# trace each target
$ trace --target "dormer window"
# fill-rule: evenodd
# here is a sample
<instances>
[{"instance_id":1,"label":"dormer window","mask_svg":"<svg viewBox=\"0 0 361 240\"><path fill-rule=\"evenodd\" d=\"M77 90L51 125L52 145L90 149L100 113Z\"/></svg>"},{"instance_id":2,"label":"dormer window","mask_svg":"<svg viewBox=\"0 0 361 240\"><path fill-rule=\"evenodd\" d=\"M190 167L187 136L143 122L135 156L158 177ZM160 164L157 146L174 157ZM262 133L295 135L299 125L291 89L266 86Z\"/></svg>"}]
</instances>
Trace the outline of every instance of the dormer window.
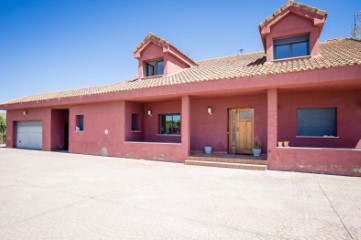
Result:
<instances>
[{"instance_id":1,"label":"dormer window","mask_svg":"<svg viewBox=\"0 0 361 240\"><path fill-rule=\"evenodd\" d=\"M281 59L299 57L306 56L310 55L309 36L310 35L303 35L305 36L300 36L282 39L276 40L273 41L274 49L274 60Z\"/></svg>"},{"instance_id":2,"label":"dormer window","mask_svg":"<svg viewBox=\"0 0 361 240\"><path fill-rule=\"evenodd\" d=\"M145 76L147 77L152 76L163 75L164 71L164 61L162 60L158 60L154 61L150 61L145 63Z\"/></svg>"}]
</instances>

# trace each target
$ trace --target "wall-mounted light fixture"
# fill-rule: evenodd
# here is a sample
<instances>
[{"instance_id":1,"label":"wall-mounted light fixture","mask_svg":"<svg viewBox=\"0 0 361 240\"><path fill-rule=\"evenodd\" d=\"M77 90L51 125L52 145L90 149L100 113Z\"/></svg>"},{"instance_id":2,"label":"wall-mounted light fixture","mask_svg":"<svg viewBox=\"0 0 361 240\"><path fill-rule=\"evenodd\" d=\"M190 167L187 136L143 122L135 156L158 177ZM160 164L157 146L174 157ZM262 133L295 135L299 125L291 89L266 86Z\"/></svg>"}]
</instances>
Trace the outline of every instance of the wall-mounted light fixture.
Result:
<instances>
[{"instance_id":1,"label":"wall-mounted light fixture","mask_svg":"<svg viewBox=\"0 0 361 240\"><path fill-rule=\"evenodd\" d=\"M208 111L207 109L209 115L213 114L212 113L212 108L210 107L208 107Z\"/></svg>"},{"instance_id":2,"label":"wall-mounted light fixture","mask_svg":"<svg viewBox=\"0 0 361 240\"><path fill-rule=\"evenodd\" d=\"M23 115L25 116L28 115L28 111L23 111Z\"/></svg>"},{"instance_id":3,"label":"wall-mounted light fixture","mask_svg":"<svg viewBox=\"0 0 361 240\"><path fill-rule=\"evenodd\" d=\"M147 113L148 116L152 116L152 110L148 110Z\"/></svg>"}]
</instances>

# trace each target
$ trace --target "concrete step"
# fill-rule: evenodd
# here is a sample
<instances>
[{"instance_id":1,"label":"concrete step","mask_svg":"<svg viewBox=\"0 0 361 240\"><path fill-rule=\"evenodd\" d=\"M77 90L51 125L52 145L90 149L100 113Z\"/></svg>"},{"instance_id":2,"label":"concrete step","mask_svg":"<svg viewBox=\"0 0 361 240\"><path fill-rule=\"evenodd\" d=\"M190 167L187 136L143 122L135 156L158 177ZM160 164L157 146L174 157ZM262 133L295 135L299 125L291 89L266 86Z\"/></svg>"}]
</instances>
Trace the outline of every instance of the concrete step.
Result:
<instances>
[{"instance_id":1,"label":"concrete step","mask_svg":"<svg viewBox=\"0 0 361 240\"><path fill-rule=\"evenodd\" d=\"M205 166L214 167L229 168L238 169L257 170L267 170L267 165L255 164L236 163L226 162L209 161L199 160L186 160L185 163L186 165Z\"/></svg>"},{"instance_id":2,"label":"concrete step","mask_svg":"<svg viewBox=\"0 0 361 240\"><path fill-rule=\"evenodd\" d=\"M236 163L250 164L261 165L267 165L267 160L262 159L258 159L254 157L245 158L243 157L242 159L234 158L229 158L213 156L190 156L189 155L188 160L203 161L217 162Z\"/></svg>"}]
</instances>

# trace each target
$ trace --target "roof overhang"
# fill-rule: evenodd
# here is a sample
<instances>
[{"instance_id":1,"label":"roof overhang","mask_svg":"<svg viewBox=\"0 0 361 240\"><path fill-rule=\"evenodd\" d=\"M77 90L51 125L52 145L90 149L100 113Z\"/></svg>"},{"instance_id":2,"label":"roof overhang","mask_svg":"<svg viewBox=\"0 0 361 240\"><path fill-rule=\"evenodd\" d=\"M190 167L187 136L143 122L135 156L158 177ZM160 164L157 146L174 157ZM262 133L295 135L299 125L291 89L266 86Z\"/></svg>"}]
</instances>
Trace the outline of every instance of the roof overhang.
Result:
<instances>
[{"instance_id":1,"label":"roof overhang","mask_svg":"<svg viewBox=\"0 0 361 240\"><path fill-rule=\"evenodd\" d=\"M266 47L266 38L271 32L271 27L275 25L283 19L289 14L293 14L308 20L312 22L315 27L319 28L319 32L321 32L327 17L327 12L310 6L291 1L289 1L283 6L270 16L263 21L259 26L259 29L264 47Z\"/></svg>"},{"instance_id":2,"label":"roof overhang","mask_svg":"<svg viewBox=\"0 0 361 240\"><path fill-rule=\"evenodd\" d=\"M147 35L147 36L136 48L134 51L134 56L137 60L141 58L141 54L150 44L154 44L162 48L163 52L172 55L185 64L190 67L193 66L197 66L197 64L191 59L174 46L165 40L157 36L152 33L151 33Z\"/></svg>"}]
</instances>

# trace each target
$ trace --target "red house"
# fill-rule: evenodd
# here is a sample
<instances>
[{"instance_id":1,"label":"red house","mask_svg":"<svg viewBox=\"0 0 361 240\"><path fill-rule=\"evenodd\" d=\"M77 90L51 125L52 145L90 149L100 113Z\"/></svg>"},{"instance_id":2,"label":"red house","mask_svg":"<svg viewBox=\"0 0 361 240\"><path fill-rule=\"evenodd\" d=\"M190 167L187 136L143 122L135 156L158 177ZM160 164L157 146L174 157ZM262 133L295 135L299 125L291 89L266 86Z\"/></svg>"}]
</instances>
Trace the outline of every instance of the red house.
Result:
<instances>
[{"instance_id":1,"label":"red house","mask_svg":"<svg viewBox=\"0 0 361 240\"><path fill-rule=\"evenodd\" d=\"M242 160L242 154L251 154L256 136L262 144L262 154L268 169L361 176L361 147L356 147L361 137L361 40L349 38L318 42L328 13L316 8L293 2L289 2L259 25L259 29L264 48L262 52L243 54L199 61L193 60L170 43L152 34L148 35L134 51L134 55L138 62L138 78L109 85L25 97L1 104L0 109L7 110L7 147L39 149L48 151L65 150L75 153L171 161L205 165L217 165L216 161L211 163L195 161L194 153L202 152L205 146L211 146L219 158L241 160L230 162L229 166L239 167L245 163L254 163L248 168L257 168L256 160ZM283 146L285 140L291 142L289 147Z\"/></svg>"}]
</instances>

